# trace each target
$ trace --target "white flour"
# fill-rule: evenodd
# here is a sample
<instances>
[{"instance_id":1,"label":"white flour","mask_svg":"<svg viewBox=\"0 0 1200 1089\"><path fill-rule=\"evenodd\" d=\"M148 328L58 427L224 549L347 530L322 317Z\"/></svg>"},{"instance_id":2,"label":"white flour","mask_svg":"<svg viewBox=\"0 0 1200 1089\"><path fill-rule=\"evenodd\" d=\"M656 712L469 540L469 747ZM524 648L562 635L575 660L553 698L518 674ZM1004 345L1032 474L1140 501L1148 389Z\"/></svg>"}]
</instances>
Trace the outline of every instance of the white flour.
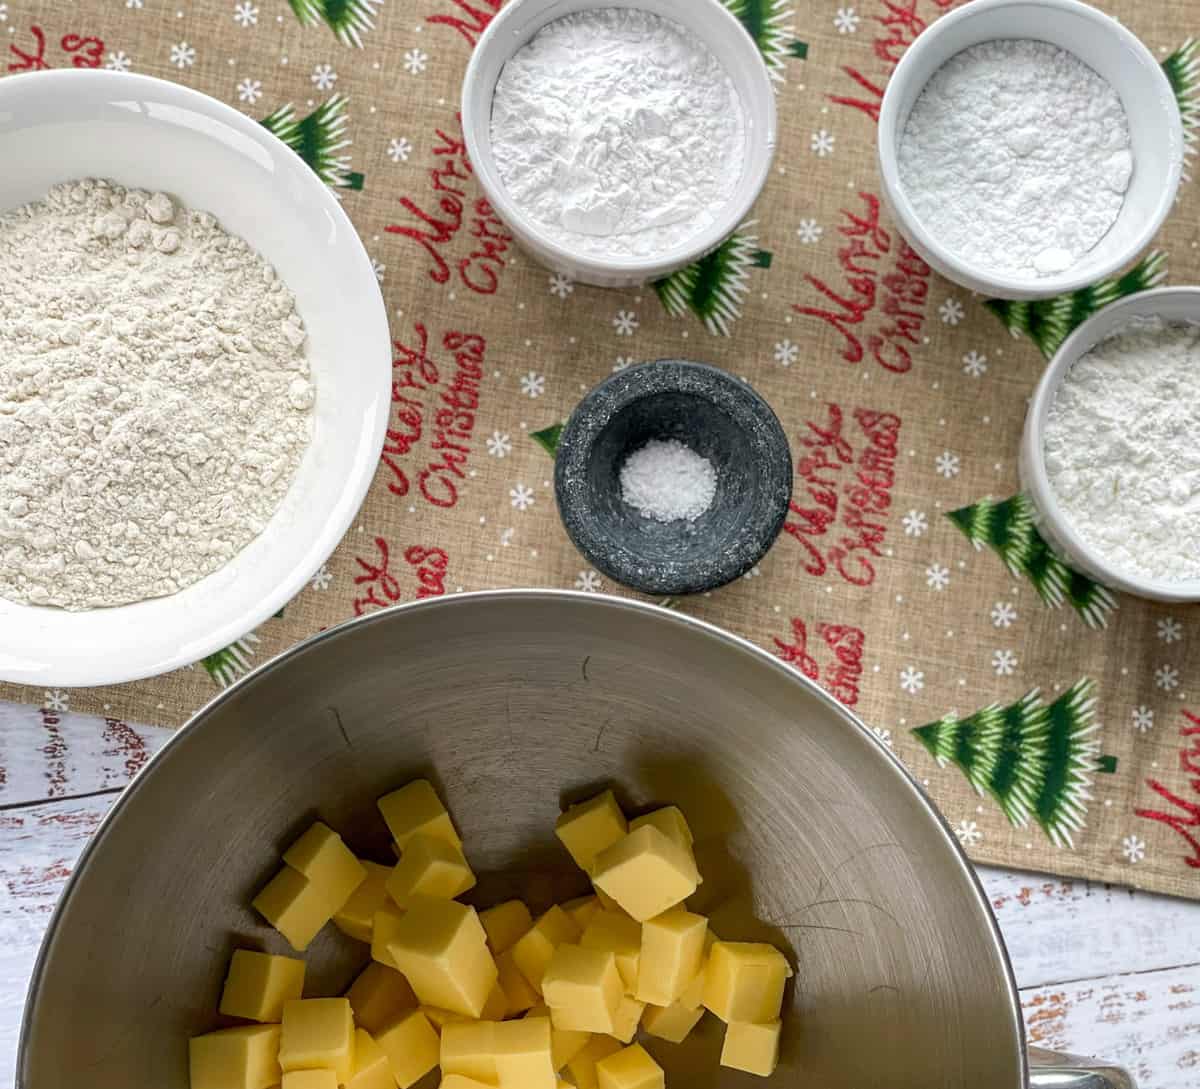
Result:
<instances>
[{"instance_id":1,"label":"white flour","mask_svg":"<svg viewBox=\"0 0 1200 1089\"><path fill-rule=\"evenodd\" d=\"M626 458L619 471L623 500L638 510L643 517L665 522L681 519L693 521L709 509L715 496L717 483L716 472L711 462L677 439L650 441Z\"/></svg>"},{"instance_id":2,"label":"white flour","mask_svg":"<svg viewBox=\"0 0 1200 1089\"><path fill-rule=\"evenodd\" d=\"M650 256L668 251L711 224L733 194L743 171L745 120L739 96L722 64L696 36L679 24L638 9L600 8L566 16L547 25L506 63L495 89L491 129L493 151L503 183L515 203L559 244L589 255Z\"/></svg>"},{"instance_id":3,"label":"white flour","mask_svg":"<svg viewBox=\"0 0 1200 1089\"><path fill-rule=\"evenodd\" d=\"M1140 319L1092 349L1069 370L1048 412L1044 445L1048 477L1065 515L1079 534L1120 568L1159 581L1200 579L1200 391L1200 327Z\"/></svg>"},{"instance_id":4,"label":"white flour","mask_svg":"<svg viewBox=\"0 0 1200 1089\"><path fill-rule=\"evenodd\" d=\"M1101 240L1118 217L1133 168L1127 119L1118 95L1104 79L1072 54L1041 41L1003 39L979 44L959 53L934 74L915 103L898 146L900 181L922 224L940 242L967 263L1028 279L1065 271Z\"/></svg>"},{"instance_id":5,"label":"white flour","mask_svg":"<svg viewBox=\"0 0 1200 1089\"><path fill-rule=\"evenodd\" d=\"M175 592L217 569L260 533L287 489L310 438L313 392L303 348L306 335L290 292L267 263L241 239L225 233L208 213L176 209L168 197L89 180L57 185L40 201L0 216L0 491L0 597L73 609L123 604Z\"/></svg>"}]
</instances>

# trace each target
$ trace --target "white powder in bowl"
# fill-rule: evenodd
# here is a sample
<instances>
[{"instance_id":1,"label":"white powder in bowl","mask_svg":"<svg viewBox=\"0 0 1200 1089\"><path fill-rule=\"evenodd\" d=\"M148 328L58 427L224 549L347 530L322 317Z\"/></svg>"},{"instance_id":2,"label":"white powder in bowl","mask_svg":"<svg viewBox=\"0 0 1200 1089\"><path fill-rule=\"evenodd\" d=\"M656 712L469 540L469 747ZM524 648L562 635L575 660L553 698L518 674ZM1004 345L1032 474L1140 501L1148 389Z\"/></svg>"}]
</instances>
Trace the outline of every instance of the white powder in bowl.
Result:
<instances>
[{"instance_id":1,"label":"white powder in bowl","mask_svg":"<svg viewBox=\"0 0 1200 1089\"><path fill-rule=\"evenodd\" d=\"M620 469L620 478L623 500L639 511L642 516L661 522L679 520L694 521L710 508L716 492L717 476L711 462L677 439L650 441L626 458Z\"/></svg>"}]
</instances>

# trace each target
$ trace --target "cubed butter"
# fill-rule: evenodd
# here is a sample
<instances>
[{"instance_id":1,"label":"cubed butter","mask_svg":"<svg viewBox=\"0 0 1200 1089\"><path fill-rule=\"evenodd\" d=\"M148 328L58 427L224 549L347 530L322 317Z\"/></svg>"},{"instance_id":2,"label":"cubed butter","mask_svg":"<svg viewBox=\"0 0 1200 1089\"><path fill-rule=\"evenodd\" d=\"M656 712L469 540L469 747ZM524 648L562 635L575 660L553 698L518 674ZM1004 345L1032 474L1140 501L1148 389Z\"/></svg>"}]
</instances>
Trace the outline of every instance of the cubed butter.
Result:
<instances>
[{"instance_id":1,"label":"cubed butter","mask_svg":"<svg viewBox=\"0 0 1200 1089\"><path fill-rule=\"evenodd\" d=\"M495 958L498 972L498 982L505 995L510 1013L520 1013L537 1005L540 1001L540 997L517 966L512 949L500 954Z\"/></svg>"},{"instance_id":2,"label":"cubed butter","mask_svg":"<svg viewBox=\"0 0 1200 1089\"><path fill-rule=\"evenodd\" d=\"M232 955L219 1006L220 1014L266 1023L280 1023L284 1002L302 997L305 968L304 960L239 949Z\"/></svg>"},{"instance_id":3,"label":"cubed butter","mask_svg":"<svg viewBox=\"0 0 1200 1089\"><path fill-rule=\"evenodd\" d=\"M366 873L366 877L343 906L333 917L334 924L344 933L356 940L369 944L372 939L373 920L375 913L385 906L386 900L385 882L392 869L367 860L359 860Z\"/></svg>"},{"instance_id":4,"label":"cubed butter","mask_svg":"<svg viewBox=\"0 0 1200 1089\"><path fill-rule=\"evenodd\" d=\"M572 806L558 818L555 828L556 834L577 864L586 872L590 872L597 855L624 837L627 831L626 820L610 789L586 801Z\"/></svg>"},{"instance_id":5,"label":"cubed butter","mask_svg":"<svg viewBox=\"0 0 1200 1089\"><path fill-rule=\"evenodd\" d=\"M750 1023L732 1022L728 1024L720 1059L721 1065L763 1077L773 1074L778 1064L781 1032L781 1021L777 1019L766 1023Z\"/></svg>"},{"instance_id":6,"label":"cubed butter","mask_svg":"<svg viewBox=\"0 0 1200 1089\"><path fill-rule=\"evenodd\" d=\"M581 931L585 929L601 906L597 896L593 894L574 899L564 903L561 906L566 914L574 921Z\"/></svg>"},{"instance_id":7,"label":"cubed butter","mask_svg":"<svg viewBox=\"0 0 1200 1089\"><path fill-rule=\"evenodd\" d=\"M679 998L678 1003L688 1009L697 1009L702 1007L707 965L712 946L719 938L714 933L710 924L706 931L703 956L700 970L686 988Z\"/></svg>"},{"instance_id":8,"label":"cubed butter","mask_svg":"<svg viewBox=\"0 0 1200 1089\"><path fill-rule=\"evenodd\" d=\"M513 899L502 903L478 913L487 937L488 943L494 955L499 955L511 949L533 926L533 920L529 909L523 901Z\"/></svg>"},{"instance_id":9,"label":"cubed butter","mask_svg":"<svg viewBox=\"0 0 1200 1089\"><path fill-rule=\"evenodd\" d=\"M354 1023L349 1001L345 997L292 1000L284 1003L279 1051L279 1063L282 1071L321 1068L333 1070L339 1083L347 1082L353 1071L354 1057Z\"/></svg>"},{"instance_id":10,"label":"cubed butter","mask_svg":"<svg viewBox=\"0 0 1200 1089\"><path fill-rule=\"evenodd\" d=\"M546 968L542 983L542 991L546 1004L551 1008L555 1028L589 1032L609 1033L613 1031L615 1014L623 996L623 988L613 953L569 944L562 944L556 948Z\"/></svg>"},{"instance_id":11,"label":"cubed butter","mask_svg":"<svg viewBox=\"0 0 1200 1089\"><path fill-rule=\"evenodd\" d=\"M355 1028L354 1071L350 1079L346 1084L346 1089L395 1089L396 1085L386 1053L364 1028Z\"/></svg>"},{"instance_id":12,"label":"cubed butter","mask_svg":"<svg viewBox=\"0 0 1200 1089\"><path fill-rule=\"evenodd\" d=\"M405 977L395 970L372 960L360 973L347 991L346 996L351 1006L356 1024L372 1033L376 1033L418 1005L414 992Z\"/></svg>"},{"instance_id":13,"label":"cubed butter","mask_svg":"<svg viewBox=\"0 0 1200 1089\"><path fill-rule=\"evenodd\" d=\"M550 1019L543 1016L499 1023L494 1026L493 1043L497 1073L501 1085L515 1089L556 1089L557 1080L552 1060Z\"/></svg>"},{"instance_id":14,"label":"cubed butter","mask_svg":"<svg viewBox=\"0 0 1200 1089\"><path fill-rule=\"evenodd\" d=\"M678 1002L666 1007L647 1005L641 1019L642 1026L648 1034L675 1043L680 1043L687 1037L703 1016L704 1012L703 1006L689 1007Z\"/></svg>"},{"instance_id":15,"label":"cubed butter","mask_svg":"<svg viewBox=\"0 0 1200 1089\"><path fill-rule=\"evenodd\" d=\"M413 1010L377 1034L376 1041L387 1056L392 1076L401 1089L406 1089L418 1081L439 1063L440 1044L438 1035L420 1010Z\"/></svg>"},{"instance_id":16,"label":"cubed butter","mask_svg":"<svg viewBox=\"0 0 1200 1089\"><path fill-rule=\"evenodd\" d=\"M612 952L615 956L617 967L621 976L624 990L630 994L636 990L638 978L638 967L642 941L642 926L619 908L615 910L600 909L594 914L580 940L582 947Z\"/></svg>"},{"instance_id":17,"label":"cubed butter","mask_svg":"<svg viewBox=\"0 0 1200 1089\"><path fill-rule=\"evenodd\" d=\"M681 811L677 806L667 806L636 818L628 823L630 832L647 825L654 826L681 846L691 849L694 841L693 835L688 824Z\"/></svg>"},{"instance_id":18,"label":"cubed butter","mask_svg":"<svg viewBox=\"0 0 1200 1089\"><path fill-rule=\"evenodd\" d=\"M439 1089L496 1089L493 1084L481 1081L458 1074L448 1074L443 1077L439 1084Z\"/></svg>"},{"instance_id":19,"label":"cubed butter","mask_svg":"<svg viewBox=\"0 0 1200 1089\"><path fill-rule=\"evenodd\" d=\"M515 1013L521 1011L510 1011L506 994L504 990L497 979L484 1004L480 1019L492 1021L501 1021L511 1012Z\"/></svg>"},{"instance_id":20,"label":"cubed butter","mask_svg":"<svg viewBox=\"0 0 1200 1089\"><path fill-rule=\"evenodd\" d=\"M489 1021L473 1021L469 1022L451 1022L444 1025L441 1035L439 1060L443 1075L457 1074L486 1083L494 1085L499 1081L495 1058L494 1034L496 1023Z\"/></svg>"},{"instance_id":21,"label":"cubed butter","mask_svg":"<svg viewBox=\"0 0 1200 1089\"><path fill-rule=\"evenodd\" d=\"M551 1022L551 1044L552 1064L556 1072L562 1070L589 1042L592 1034L588 1032L557 1029ZM529 1017L550 1017L551 1013L548 1006L540 1005L531 1009L525 1016Z\"/></svg>"},{"instance_id":22,"label":"cubed butter","mask_svg":"<svg viewBox=\"0 0 1200 1089\"><path fill-rule=\"evenodd\" d=\"M337 1075L330 1069L301 1069L282 1073L281 1089L338 1089Z\"/></svg>"},{"instance_id":23,"label":"cubed butter","mask_svg":"<svg viewBox=\"0 0 1200 1089\"><path fill-rule=\"evenodd\" d=\"M663 1070L640 1045L633 1044L599 1061L596 1067L599 1089L665 1089L665 1075Z\"/></svg>"},{"instance_id":24,"label":"cubed butter","mask_svg":"<svg viewBox=\"0 0 1200 1089\"><path fill-rule=\"evenodd\" d=\"M305 876L326 900L331 916L341 910L366 877L366 871L338 834L318 820L283 853L283 862Z\"/></svg>"},{"instance_id":25,"label":"cubed butter","mask_svg":"<svg viewBox=\"0 0 1200 1089\"><path fill-rule=\"evenodd\" d=\"M678 907L646 921L641 927L641 946L636 994L637 1000L667 1007L677 1000L695 978L701 968L707 924L706 918Z\"/></svg>"},{"instance_id":26,"label":"cubed butter","mask_svg":"<svg viewBox=\"0 0 1200 1089\"><path fill-rule=\"evenodd\" d=\"M460 848L440 838L419 832L409 838L400 858L388 877L386 884L387 892L398 906L405 908L413 895L451 899L475 886L476 880Z\"/></svg>"},{"instance_id":27,"label":"cubed butter","mask_svg":"<svg viewBox=\"0 0 1200 1089\"><path fill-rule=\"evenodd\" d=\"M611 1035L619 1041L625 1044L631 1043L636 1035L646 1004L628 995L623 995L613 1016L613 1027Z\"/></svg>"},{"instance_id":28,"label":"cubed butter","mask_svg":"<svg viewBox=\"0 0 1200 1089\"><path fill-rule=\"evenodd\" d=\"M531 929L512 947L513 957L519 969L533 988L540 994L543 975L555 948L561 944L578 942L581 932L574 922L559 906L555 905L539 917Z\"/></svg>"},{"instance_id":29,"label":"cubed butter","mask_svg":"<svg viewBox=\"0 0 1200 1089\"><path fill-rule=\"evenodd\" d=\"M189 1042L189 1072L191 1089L266 1089L281 1082L281 1072L278 1059L280 1031L279 1025L252 1025L220 1030L192 1038Z\"/></svg>"},{"instance_id":30,"label":"cubed butter","mask_svg":"<svg viewBox=\"0 0 1200 1089\"><path fill-rule=\"evenodd\" d=\"M705 973L704 1006L726 1022L768 1023L780 1017L785 980L793 973L781 951L768 944L716 941L712 947Z\"/></svg>"},{"instance_id":31,"label":"cubed butter","mask_svg":"<svg viewBox=\"0 0 1200 1089\"><path fill-rule=\"evenodd\" d=\"M614 1039L606 1035L593 1035L588 1043L567 1065L567 1072L578 1089L598 1089L598 1079L595 1065L602 1059L614 1054L622 1049L622 1045Z\"/></svg>"},{"instance_id":32,"label":"cubed butter","mask_svg":"<svg viewBox=\"0 0 1200 1089\"><path fill-rule=\"evenodd\" d=\"M461 847L461 841L445 808L431 784L425 780L417 780L380 798L377 804L396 844L402 851L412 836L419 833L437 837L456 847Z\"/></svg>"},{"instance_id":33,"label":"cubed butter","mask_svg":"<svg viewBox=\"0 0 1200 1089\"><path fill-rule=\"evenodd\" d=\"M252 901L252 906L299 952L303 952L326 922L332 918L333 912L326 897L302 874L285 864Z\"/></svg>"},{"instance_id":34,"label":"cubed butter","mask_svg":"<svg viewBox=\"0 0 1200 1089\"><path fill-rule=\"evenodd\" d=\"M375 913L372 923L371 956L373 960L395 970L396 966L387 947L396 935L404 911L388 901Z\"/></svg>"},{"instance_id":35,"label":"cubed butter","mask_svg":"<svg viewBox=\"0 0 1200 1089\"><path fill-rule=\"evenodd\" d=\"M612 911L619 911L623 910L615 899L593 884L594 892L601 909Z\"/></svg>"},{"instance_id":36,"label":"cubed butter","mask_svg":"<svg viewBox=\"0 0 1200 1089\"><path fill-rule=\"evenodd\" d=\"M419 1007L436 1031L440 1034L446 1024L453 1022L464 1022L476 1020L463 1014L431 1006L424 1005Z\"/></svg>"},{"instance_id":37,"label":"cubed butter","mask_svg":"<svg viewBox=\"0 0 1200 1089\"><path fill-rule=\"evenodd\" d=\"M435 1006L479 1018L498 977L496 965L486 943L486 935L474 909L454 901L415 896L410 899L408 908L396 925L395 933L387 948L396 968L405 975L422 1004Z\"/></svg>"},{"instance_id":38,"label":"cubed butter","mask_svg":"<svg viewBox=\"0 0 1200 1089\"><path fill-rule=\"evenodd\" d=\"M699 876L689 852L651 825L646 825L629 834L596 856L592 874L594 885L609 895L633 918L642 922L678 905L695 891L699 883Z\"/></svg>"}]
</instances>

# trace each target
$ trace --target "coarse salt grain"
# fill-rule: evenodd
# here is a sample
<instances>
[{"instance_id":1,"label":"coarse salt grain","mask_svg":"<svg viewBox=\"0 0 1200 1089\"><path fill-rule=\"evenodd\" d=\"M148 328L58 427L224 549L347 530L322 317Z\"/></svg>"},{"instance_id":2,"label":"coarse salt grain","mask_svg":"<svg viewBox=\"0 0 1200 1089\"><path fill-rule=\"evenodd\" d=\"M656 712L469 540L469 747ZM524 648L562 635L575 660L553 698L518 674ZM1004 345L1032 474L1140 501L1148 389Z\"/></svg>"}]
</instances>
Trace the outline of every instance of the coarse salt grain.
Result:
<instances>
[{"instance_id":1,"label":"coarse salt grain","mask_svg":"<svg viewBox=\"0 0 1200 1089\"><path fill-rule=\"evenodd\" d=\"M643 516L661 522L668 522L681 519L692 522L710 508L716 491L717 475L712 463L678 440L652 440L627 457L620 470L622 498Z\"/></svg>"}]
</instances>

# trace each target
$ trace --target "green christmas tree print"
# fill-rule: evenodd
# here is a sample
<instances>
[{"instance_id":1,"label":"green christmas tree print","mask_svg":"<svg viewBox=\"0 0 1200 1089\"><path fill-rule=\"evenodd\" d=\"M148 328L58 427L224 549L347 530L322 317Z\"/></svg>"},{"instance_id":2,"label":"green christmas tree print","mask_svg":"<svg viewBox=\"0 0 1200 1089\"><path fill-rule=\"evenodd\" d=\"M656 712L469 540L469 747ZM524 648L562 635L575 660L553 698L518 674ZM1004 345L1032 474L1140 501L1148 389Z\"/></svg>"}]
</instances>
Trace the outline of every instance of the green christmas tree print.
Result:
<instances>
[{"instance_id":1,"label":"green christmas tree print","mask_svg":"<svg viewBox=\"0 0 1200 1089\"><path fill-rule=\"evenodd\" d=\"M217 685L223 688L228 686L251 669L251 660L254 655L254 645L259 642L258 636L251 632L226 647L207 656L199 663Z\"/></svg>"},{"instance_id":2,"label":"green christmas tree print","mask_svg":"<svg viewBox=\"0 0 1200 1089\"><path fill-rule=\"evenodd\" d=\"M297 118L293 105L289 102L262 119L261 124L296 152L318 175L328 185L334 188L363 189L363 174L350 171L350 155L341 152L352 143L345 135L347 121L345 96L336 94L305 117Z\"/></svg>"},{"instance_id":3,"label":"green christmas tree print","mask_svg":"<svg viewBox=\"0 0 1200 1089\"><path fill-rule=\"evenodd\" d=\"M741 306L749 289L749 273L756 268L770 268L772 255L758 247L758 238L748 230L754 225L749 222L708 255L663 279L653 285L666 311L674 317L692 311L713 335L730 336L732 323L741 315Z\"/></svg>"},{"instance_id":4,"label":"green christmas tree print","mask_svg":"<svg viewBox=\"0 0 1200 1089\"><path fill-rule=\"evenodd\" d=\"M1095 697L1093 681L1082 679L1047 706L1036 688L1008 707L994 703L962 719L948 716L912 731L942 768L951 763L961 771L978 794L993 797L1013 827L1025 827L1032 818L1057 847L1074 847L1072 835L1084 827L1094 773L1115 771L1116 763L1112 757L1101 757L1094 718Z\"/></svg>"},{"instance_id":5,"label":"green christmas tree print","mask_svg":"<svg viewBox=\"0 0 1200 1089\"><path fill-rule=\"evenodd\" d=\"M362 47L362 34L374 28L374 17L382 0L288 0L289 5L302 25L311 26L323 22L332 30L342 44Z\"/></svg>"},{"instance_id":6,"label":"green christmas tree print","mask_svg":"<svg viewBox=\"0 0 1200 1089\"><path fill-rule=\"evenodd\" d=\"M565 424L558 423L530 434L531 438L535 440L552 458L556 456L557 449Z\"/></svg>"},{"instance_id":7,"label":"green christmas tree print","mask_svg":"<svg viewBox=\"0 0 1200 1089\"><path fill-rule=\"evenodd\" d=\"M1176 98L1184 128L1185 148L1185 167L1184 176L1190 180L1187 161L1194 155L1198 127L1200 129L1200 40L1189 38L1180 48L1166 58L1162 65Z\"/></svg>"},{"instance_id":8,"label":"green christmas tree print","mask_svg":"<svg viewBox=\"0 0 1200 1089\"><path fill-rule=\"evenodd\" d=\"M762 53L771 78L777 82L783 82L786 77L786 62L790 56L805 57L808 49L804 44L793 40L793 10L790 6L790 0L722 0L726 8L740 20Z\"/></svg>"},{"instance_id":9,"label":"green christmas tree print","mask_svg":"<svg viewBox=\"0 0 1200 1089\"><path fill-rule=\"evenodd\" d=\"M1106 628L1108 614L1116 608L1116 599L1110 590L1069 566L1055 554L1035 526L1032 503L1024 494L1018 494L1002 501L986 499L948 513L947 518L958 527L977 550L987 545L999 555L1013 575L1028 579L1043 602L1056 608L1068 602L1090 628Z\"/></svg>"}]
</instances>

